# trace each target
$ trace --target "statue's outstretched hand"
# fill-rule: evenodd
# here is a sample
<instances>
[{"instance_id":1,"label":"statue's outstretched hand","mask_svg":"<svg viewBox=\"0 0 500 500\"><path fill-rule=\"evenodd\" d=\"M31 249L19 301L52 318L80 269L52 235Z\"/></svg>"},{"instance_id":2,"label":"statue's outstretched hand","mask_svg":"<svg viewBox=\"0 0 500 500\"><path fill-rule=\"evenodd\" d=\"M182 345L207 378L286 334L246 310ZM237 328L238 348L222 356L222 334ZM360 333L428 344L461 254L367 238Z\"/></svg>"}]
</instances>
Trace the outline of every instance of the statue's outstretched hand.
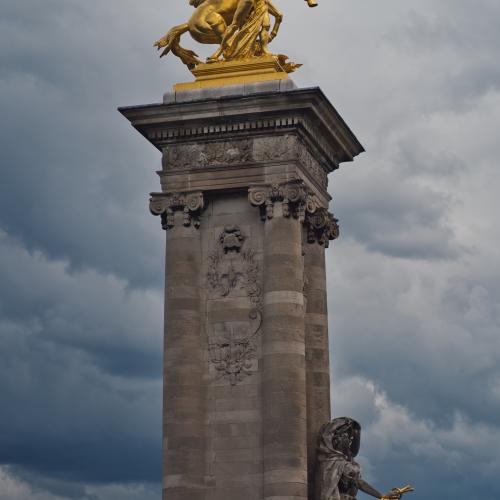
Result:
<instances>
[{"instance_id":1,"label":"statue's outstretched hand","mask_svg":"<svg viewBox=\"0 0 500 500\"><path fill-rule=\"evenodd\" d=\"M394 493L396 492L392 491L388 493L387 493L382 496L380 500L399 500L401 497L402 496L398 493Z\"/></svg>"},{"instance_id":2,"label":"statue's outstretched hand","mask_svg":"<svg viewBox=\"0 0 500 500\"><path fill-rule=\"evenodd\" d=\"M412 486L408 485L402 488L394 488L388 493L382 496L380 500L398 500L405 494L414 491L413 487Z\"/></svg>"}]
</instances>

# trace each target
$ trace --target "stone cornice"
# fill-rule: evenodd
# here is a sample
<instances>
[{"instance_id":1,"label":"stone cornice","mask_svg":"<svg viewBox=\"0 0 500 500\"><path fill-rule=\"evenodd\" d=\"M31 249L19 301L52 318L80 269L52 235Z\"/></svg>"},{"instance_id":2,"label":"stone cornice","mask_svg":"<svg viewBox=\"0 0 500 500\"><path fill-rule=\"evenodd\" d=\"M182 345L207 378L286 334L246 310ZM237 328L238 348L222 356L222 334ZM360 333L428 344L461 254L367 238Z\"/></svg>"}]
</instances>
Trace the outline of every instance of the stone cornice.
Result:
<instances>
[{"instance_id":1,"label":"stone cornice","mask_svg":"<svg viewBox=\"0 0 500 500\"><path fill-rule=\"evenodd\" d=\"M202 99L197 101L121 108L120 112L130 120L133 126L161 151L168 144L193 140L200 141L226 137L230 138L242 135L255 135L267 133L271 130L296 131L311 149L327 171L334 171L340 163L350 161L364 150L352 132L319 88L312 88L273 92L263 92L256 94Z\"/></svg>"}]
</instances>

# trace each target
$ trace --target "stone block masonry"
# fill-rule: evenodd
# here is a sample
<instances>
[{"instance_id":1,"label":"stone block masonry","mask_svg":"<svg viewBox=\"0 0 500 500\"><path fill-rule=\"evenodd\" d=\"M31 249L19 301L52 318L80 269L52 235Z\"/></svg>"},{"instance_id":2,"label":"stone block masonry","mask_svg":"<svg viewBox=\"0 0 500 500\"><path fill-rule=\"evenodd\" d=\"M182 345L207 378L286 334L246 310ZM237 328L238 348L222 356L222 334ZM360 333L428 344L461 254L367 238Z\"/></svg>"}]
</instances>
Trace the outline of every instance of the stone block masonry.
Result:
<instances>
[{"instance_id":1,"label":"stone block masonry","mask_svg":"<svg viewBox=\"0 0 500 500\"><path fill-rule=\"evenodd\" d=\"M119 109L135 128L162 152L161 191L151 194L150 211L159 217L166 232L163 454L163 500L300 500L313 499L315 440L320 426L330 418L330 388L325 263L325 249L339 234L338 222L329 211L328 174L364 150L320 89L299 89L270 82L232 88L187 92L165 97L164 103Z\"/></svg>"}]
</instances>

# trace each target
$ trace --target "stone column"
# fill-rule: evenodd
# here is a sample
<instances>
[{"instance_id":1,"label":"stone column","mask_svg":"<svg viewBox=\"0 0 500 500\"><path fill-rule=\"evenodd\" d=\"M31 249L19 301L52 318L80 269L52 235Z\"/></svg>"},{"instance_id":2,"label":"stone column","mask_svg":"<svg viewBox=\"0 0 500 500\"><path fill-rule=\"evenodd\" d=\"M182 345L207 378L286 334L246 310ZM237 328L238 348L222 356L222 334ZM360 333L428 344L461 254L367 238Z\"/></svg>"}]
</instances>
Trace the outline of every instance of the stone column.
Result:
<instances>
[{"instance_id":1,"label":"stone column","mask_svg":"<svg viewBox=\"0 0 500 500\"><path fill-rule=\"evenodd\" d=\"M324 248L337 230L335 219L324 209L329 205L328 175L363 151L361 144L319 88L299 89L275 81L207 90L178 92L165 98L164 103L120 108L135 129L162 153L162 168L159 172L162 193L152 195L151 211L160 216L167 233L167 253L165 341L164 500L306 500L313 472L317 428L329 419L329 387L324 262ZM252 205L260 209L260 214L246 202L247 191ZM199 230L199 214L206 204Z\"/></svg>"},{"instance_id":2,"label":"stone column","mask_svg":"<svg viewBox=\"0 0 500 500\"><path fill-rule=\"evenodd\" d=\"M309 487L309 499L314 500L314 485L317 438L321 426L331 419L329 353L327 298L325 259L325 250L329 245L329 241L337 238L339 233L336 219L324 209L318 209L315 213L306 215L306 241L304 245L306 310L305 321L306 374L307 400L308 481Z\"/></svg>"},{"instance_id":3,"label":"stone column","mask_svg":"<svg viewBox=\"0 0 500 500\"><path fill-rule=\"evenodd\" d=\"M204 372L203 349L201 334L201 260L202 256L198 214L203 208L203 196L201 192L171 194L153 194L150 205L153 214L162 216L162 227L167 230L164 351L164 393L163 430L164 442L163 500L201 500L205 498L206 454L206 392L203 379Z\"/></svg>"},{"instance_id":4,"label":"stone column","mask_svg":"<svg viewBox=\"0 0 500 500\"><path fill-rule=\"evenodd\" d=\"M264 499L307 499L307 455L306 386L304 310L304 262L302 251L303 216L305 209L305 191L300 183L287 183L273 186L250 188L250 201L261 208L265 226L264 251L264 297L262 366L263 372L263 427Z\"/></svg>"}]
</instances>

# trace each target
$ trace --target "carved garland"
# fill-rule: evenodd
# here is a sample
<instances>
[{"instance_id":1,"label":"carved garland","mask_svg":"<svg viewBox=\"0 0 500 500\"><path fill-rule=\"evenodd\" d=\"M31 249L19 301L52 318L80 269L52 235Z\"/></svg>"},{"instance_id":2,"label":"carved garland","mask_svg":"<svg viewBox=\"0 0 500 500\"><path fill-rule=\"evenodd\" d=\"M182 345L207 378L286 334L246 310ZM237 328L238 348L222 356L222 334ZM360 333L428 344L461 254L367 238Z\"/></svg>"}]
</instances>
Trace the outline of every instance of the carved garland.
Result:
<instances>
[{"instance_id":1,"label":"carved garland","mask_svg":"<svg viewBox=\"0 0 500 500\"><path fill-rule=\"evenodd\" d=\"M251 370L257 351L256 338L262 322L262 290L259 283L260 273L259 265L252 248L247 249L243 248L246 239L238 225L225 226L218 239L217 247L208 259L207 281L208 289L215 297L222 298L228 297L232 292L238 289L244 290L253 307L249 314L249 323L248 327L235 328L230 322L224 323L222 335L208 344L209 358L218 373L218 379L224 378L234 385L242 381L245 376L251 375Z\"/></svg>"},{"instance_id":2,"label":"carved garland","mask_svg":"<svg viewBox=\"0 0 500 500\"><path fill-rule=\"evenodd\" d=\"M187 227L192 225L198 229L200 225L199 217L204 207L204 200L202 192L198 191L197 192L177 193L152 193L150 200L150 210L153 215L157 216L161 216L162 228L167 231L175 226L175 211L183 211L183 225Z\"/></svg>"}]
</instances>

